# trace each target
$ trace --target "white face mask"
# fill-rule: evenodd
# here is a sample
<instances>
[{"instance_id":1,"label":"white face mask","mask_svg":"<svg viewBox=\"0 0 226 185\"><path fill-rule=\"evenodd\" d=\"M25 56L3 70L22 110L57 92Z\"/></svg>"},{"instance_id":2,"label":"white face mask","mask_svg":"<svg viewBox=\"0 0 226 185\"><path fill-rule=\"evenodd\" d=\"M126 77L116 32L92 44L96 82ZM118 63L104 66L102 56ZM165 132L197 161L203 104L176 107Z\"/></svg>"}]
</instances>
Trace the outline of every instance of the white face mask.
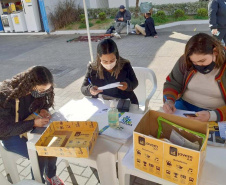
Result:
<instances>
[{"instance_id":1,"label":"white face mask","mask_svg":"<svg viewBox=\"0 0 226 185\"><path fill-rule=\"evenodd\" d=\"M112 70L115 66L116 65L116 61L110 64L103 64L101 61L101 63L104 68L108 70Z\"/></svg>"}]
</instances>

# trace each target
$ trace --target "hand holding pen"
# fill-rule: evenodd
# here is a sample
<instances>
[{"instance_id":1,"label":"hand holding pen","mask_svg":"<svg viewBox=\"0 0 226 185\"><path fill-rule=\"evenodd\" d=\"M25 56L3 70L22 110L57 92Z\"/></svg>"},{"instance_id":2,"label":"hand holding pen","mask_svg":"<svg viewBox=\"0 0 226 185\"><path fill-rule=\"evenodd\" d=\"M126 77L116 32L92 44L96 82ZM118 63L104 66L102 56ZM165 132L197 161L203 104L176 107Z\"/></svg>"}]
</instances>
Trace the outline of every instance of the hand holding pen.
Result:
<instances>
[{"instance_id":1,"label":"hand holding pen","mask_svg":"<svg viewBox=\"0 0 226 185\"><path fill-rule=\"evenodd\" d=\"M174 102L168 99L167 98L164 94L165 104L164 102L163 108L164 112L169 114L173 114L176 110L174 103Z\"/></svg>"},{"instance_id":2,"label":"hand holding pen","mask_svg":"<svg viewBox=\"0 0 226 185\"><path fill-rule=\"evenodd\" d=\"M98 87L97 86L93 86L93 84L92 84L90 79L88 77L88 81L91 86L90 91L91 95L95 96L101 92L103 92L103 90L98 90Z\"/></svg>"},{"instance_id":3,"label":"hand holding pen","mask_svg":"<svg viewBox=\"0 0 226 185\"><path fill-rule=\"evenodd\" d=\"M49 118L44 118L35 112L33 114L37 116L38 118L37 117L34 121L34 127L42 127L49 123Z\"/></svg>"}]
</instances>

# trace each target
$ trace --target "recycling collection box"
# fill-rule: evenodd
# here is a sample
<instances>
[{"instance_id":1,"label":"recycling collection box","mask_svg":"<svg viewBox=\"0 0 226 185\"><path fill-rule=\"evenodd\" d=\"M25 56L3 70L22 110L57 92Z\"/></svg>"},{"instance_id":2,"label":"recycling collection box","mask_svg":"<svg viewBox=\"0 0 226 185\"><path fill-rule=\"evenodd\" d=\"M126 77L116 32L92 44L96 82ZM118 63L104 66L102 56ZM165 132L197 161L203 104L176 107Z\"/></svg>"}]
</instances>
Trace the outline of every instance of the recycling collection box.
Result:
<instances>
[{"instance_id":1,"label":"recycling collection box","mask_svg":"<svg viewBox=\"0 0 226 185\"><path fill-rule=\"evenodd\" d=\"M160 112L149 110L143 117L135 129L133 134L134 152L134 162L135 168L177 184L184 185L198 185L198 178L202 168L206 154L206 149L209 131L208 122L203 122L197 121ZM191 149L174 144L163 139L157 139L159 127L158 121L157 121L159 117L163 118L169 121L174 123L180 127L185 128L205 136L202 140L200 144L200 149L198 150ZM184 131L186 137L191 133Z\"/></svg>"},{"instance_id":2,"label":"recycling collection box","mask_svg":"<svg viewBox=\"0 0 226 185\"><path fill-rule=\"evenodd\" d=\"M35 145L37 151L39 156L48 156L65 157L88 158L92 151L96 142L98 135L99 131L97 122L85 121L56 121L52 122L42 135Z\"/></svg>"}]
</instances>

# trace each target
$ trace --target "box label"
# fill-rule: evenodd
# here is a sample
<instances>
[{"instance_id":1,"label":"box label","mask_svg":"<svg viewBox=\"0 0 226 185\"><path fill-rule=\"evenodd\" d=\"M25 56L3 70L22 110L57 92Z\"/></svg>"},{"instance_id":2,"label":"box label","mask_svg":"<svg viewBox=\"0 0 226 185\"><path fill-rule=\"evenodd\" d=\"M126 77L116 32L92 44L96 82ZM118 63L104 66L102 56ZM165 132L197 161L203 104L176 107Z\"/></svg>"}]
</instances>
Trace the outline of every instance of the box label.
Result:
<instances>
[{"instance_id":1,"label":"box label","mask_svg":"<svg viewBox=\"0 0 226 185\"><path fill-rule=\"evenodd\" d=\"M177 147L173 145L167 144L169 143L164 143L164 153L163 174L163 178L174 183L184 185L195 185L197 181L198 167L199 163L200 153L182 148L183 147Z\"/></svg>"},{"instance_id":2,"label":"box label","mask_svg":"<svg viewBox=\"0 0 226 185\"><path fill-rule=\"evenodd\" d=\"M153 139L149 137L145 137L141 135L137 134L134 135L135 142L134 153L135 167L150 174L157 176L162 178L162 166L163 158L162 160L163 150L163 143L160 142Z\"/></svg>"},{"instance_id":3,"label":"box label","mask_svg":"<svg viewBox=\"0 0 226 185\"><path fill-rule=\"evenodd\" d=\"M14 16L14 20L15 24L19 24L19 20L18 16Z\"/></svg>"}]
</instances>

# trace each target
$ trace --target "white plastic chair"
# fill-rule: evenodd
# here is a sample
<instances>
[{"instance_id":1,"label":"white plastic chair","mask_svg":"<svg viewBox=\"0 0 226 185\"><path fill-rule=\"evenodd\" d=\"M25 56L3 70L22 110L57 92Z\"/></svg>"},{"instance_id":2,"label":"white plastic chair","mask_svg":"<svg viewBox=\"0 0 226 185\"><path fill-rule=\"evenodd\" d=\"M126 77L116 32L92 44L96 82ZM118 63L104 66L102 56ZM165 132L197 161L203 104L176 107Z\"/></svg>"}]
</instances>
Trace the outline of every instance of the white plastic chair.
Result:
<instances>
[{"instance_id":1,"label":"white plastic chair","mask_svg":"<svg viewBox=\"0 0 226 185\"><path fill-rule=\"evenodd\" d=\"M130 25L130 21L132 20L127 20L127 36L129 33Z\"/></svg>"},{"instance_id":2,"label":"white plastic chair","mask_svg":"<svg viewBox=\"0 0 226 185\"><path fill-rule=\"evenodd\" d=\"M143 110L145 113L148 109L148 108L150 100L156 91L157 87L157 82L155 73L150 69L149 68L137 67L133 67L133 69L135 73L138 80L138 86L134 91L138 99L139 103L139 108ZM150 93L146 93L147 87L146 85L147 81L150 81L152 85L152 89Z\"/></svg>"},{"instance_id":3,"label":"white plastic chair","mask_svg":"<svg viewBox=\"0 0 226 185\"><path fill-rule=\"evenodd\" d=\"M12 152L6 150L4 147L2 142L0 142L0 151L3 163L5 168L6 174L9 174L11 178L13 183L21 182L20 181L19 174L17 169L17 165L16 161L21 158L23 158L22 156Z\"/></svg>"},{"instance_id":4,"label":"white plastic chair","mask_svg":"<svg viewBox=\"0 0 226 185\"><path fill-rule=\"evenodd\" d=\"M23 180L19 182L13 185L44 185L33 180ZM9 181L5 180L7 179L5 178L4 177L0 172L0 179L1 185L12 185Z\"/></svg>"}]
</instances>

